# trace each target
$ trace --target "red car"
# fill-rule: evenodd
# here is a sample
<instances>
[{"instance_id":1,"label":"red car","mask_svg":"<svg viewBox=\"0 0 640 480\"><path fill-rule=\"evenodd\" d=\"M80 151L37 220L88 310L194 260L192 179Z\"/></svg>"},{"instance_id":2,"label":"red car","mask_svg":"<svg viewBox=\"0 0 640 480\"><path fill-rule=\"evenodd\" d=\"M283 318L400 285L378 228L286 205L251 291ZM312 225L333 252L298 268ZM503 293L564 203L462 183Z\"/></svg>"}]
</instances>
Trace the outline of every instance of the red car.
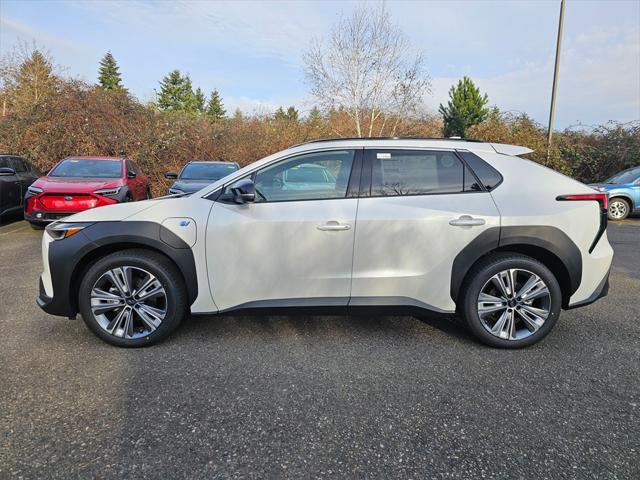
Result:
<instances>
[{"instance_id":1,"label":"red car","mask_svg":"<svg viewBox=\"0 0 640 480\"><path fill-rule=\"evenodd\" d=\"M35 181L26 192L24 216L35 228L42 228L46 224L72 214L91 208L123 202L135 201L151 198L148 180L133 161L124 158L108 157L68 157L59 162L44 176Z\"/></svg>"}]
</instances>

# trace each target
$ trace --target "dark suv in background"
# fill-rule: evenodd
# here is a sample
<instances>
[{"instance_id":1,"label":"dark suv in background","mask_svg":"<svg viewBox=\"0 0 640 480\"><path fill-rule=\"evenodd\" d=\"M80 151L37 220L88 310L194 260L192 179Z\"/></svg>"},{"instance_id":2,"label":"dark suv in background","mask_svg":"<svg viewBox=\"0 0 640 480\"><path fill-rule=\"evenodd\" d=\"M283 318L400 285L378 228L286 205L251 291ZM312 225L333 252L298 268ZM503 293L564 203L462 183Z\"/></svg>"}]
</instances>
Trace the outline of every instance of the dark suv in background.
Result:
<instances>
[{"instance_id":1,"label":"dark suv in background","mask_svg":"<svg viewBox=\"0 0 640 480\"><path fill-rule=\"evenodd\" d=\"M0 154L0 215L8 214L20 211L23 209L24 198L28 188L38 177L43 174L25 159L17 155L11 154Z\"/></svg>"},{"instance_id":2,"label":"dark suv in background","mask_svg":"<svg viewBox=\"0 0 640 480\"><path fill-rule=\"evenodd\" d=\"M240 168L238 163L234 162L216 161L189 161L182 169L179 174L174 172L169 172L165 173L165 178L176 180L170 187L168 191L169 195L178 194L193 193L230 174L236 171Z\"/></svg>"}]
</instances>

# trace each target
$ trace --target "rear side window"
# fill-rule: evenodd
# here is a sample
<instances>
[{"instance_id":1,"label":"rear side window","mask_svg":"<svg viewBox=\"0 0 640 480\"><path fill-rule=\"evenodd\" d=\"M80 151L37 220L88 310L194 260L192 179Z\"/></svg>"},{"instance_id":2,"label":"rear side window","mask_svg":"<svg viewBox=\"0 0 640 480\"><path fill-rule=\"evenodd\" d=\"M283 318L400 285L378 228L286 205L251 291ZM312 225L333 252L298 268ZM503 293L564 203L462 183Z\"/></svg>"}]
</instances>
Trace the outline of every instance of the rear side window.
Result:
<instances>
[{"instance_id":1,"label":"rear side window","mask_svg":"<svg viewBox=\"0 0 640 480\"><path fill-rule=\"evenodd\" d=\"M0 168L14 168L9 166L9 157L6 157L0 156Z\"/></svg>"},{"instance_id":2,"label":"rear side window","mask_svg":"<svg viewBox=\"0 0 640 480\"><path fill-rule=\"evenodd\" d=\"M480 190L476 188L472 188L470 183L465 181L466 176L474 176L469 172L465 172L465 166L453 152L439 151L409 150L377 150L372 152L372 177L371 196L378 196L421 195L428 194L458 193L468 190ZM466 183L470 184L465 188Z\"/></svg>"},{"instance_id":3,"label":"rear side window","mask_svg":"<svg viewBox=\"0 0 640 480\"><path fill-rule=\"evenodd\" d=\"M470 152L464 151L459 151L458 153L470 167L487 190L490 191L496 187L501 183L503 178L498 171L478 156Z\"/></svg>"}]
</instances>

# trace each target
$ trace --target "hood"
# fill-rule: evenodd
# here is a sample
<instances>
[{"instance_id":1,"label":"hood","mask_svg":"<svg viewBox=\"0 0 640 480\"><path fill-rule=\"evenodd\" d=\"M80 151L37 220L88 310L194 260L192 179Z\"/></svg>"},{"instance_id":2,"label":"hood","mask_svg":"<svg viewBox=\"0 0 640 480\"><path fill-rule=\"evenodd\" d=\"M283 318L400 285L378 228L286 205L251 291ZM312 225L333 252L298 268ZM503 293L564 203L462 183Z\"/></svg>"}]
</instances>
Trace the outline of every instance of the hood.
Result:
<instances>
[{"instance_id":1,"label":"hood","mask_svg":"<svg viewBox=\"0 0 640 480\"><path fill-rule=\"evenodd\" d=\"M80 178L76 179L57 177L42 177L35 181L33 186L41 188L46 192L63 193L89 193L99 189L121 187L123 183L121 179L102 179Z\"/></svg>"},{"instance_id":2,"label":"hood","mask_svg":"<svg viewBox=\"0 0 640 480\"><path fill-rule=\"evenodd\" d=\"M80 222L115 221L120 221L132 216L156 205L164 200L160 199L149 200L116 204L89 209L65 218L65 221Z\"/></svg>"},{"instance_id":3,"label":"hood","mask_svg":"<svg viewBox=\"0 0 640 480\"><path fill-rule=\"evenodd\" d=\"M596 190L603 191L610 191L620 189L628 188L632 184L621 184L601 183L591 183L593 184L589 184L589 186L596 189Z\"/></svg>"},{"instance_id":4,"label":"hood","mask_svg":"<svg viewBox=\"0 0 640 480\"><path fill-rule=\"evenodd\" d=\"M195 180L179 180L175 182L171 187L173 189L178 189L183 191L186 193L196 192L218 181L206 180Z\"/></svg>"}]
</instances>

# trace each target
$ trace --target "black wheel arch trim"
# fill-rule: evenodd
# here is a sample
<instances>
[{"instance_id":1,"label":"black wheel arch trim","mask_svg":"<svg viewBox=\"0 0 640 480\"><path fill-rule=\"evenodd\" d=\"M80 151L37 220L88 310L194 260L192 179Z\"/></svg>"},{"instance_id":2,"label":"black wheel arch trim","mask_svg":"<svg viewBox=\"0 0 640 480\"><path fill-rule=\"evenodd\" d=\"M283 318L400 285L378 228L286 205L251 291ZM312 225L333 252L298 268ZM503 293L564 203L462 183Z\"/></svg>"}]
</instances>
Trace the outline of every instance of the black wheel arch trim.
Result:
<instances>
[{"instance_id":1,"label":"black wheel arch trim","mask_svg":"<svg viewBox=\"0 0 640 480\"><path fill-rule=\"evenodd\" d=\"M540 248L550 253L560 261L568 274L568 297L572 295L579 288L582 277L582 258L580 250L570 238L558 228L549 226L508 226L504 227L494 227L487 229L460 251L453 261L451 279L450 294L452 299L457 302L460 291L467 274L475 263L490 252L498 250L506 250L510 246L526 246ZM562 303L568 304L569 298L565 298Z\"/></svg>"},{"instance_id":2,"label":"black wheel arch trim","mask_svg":"<svg viewBox=\"0 0 640 480\"><path fill-rule=\"evenodd\" d=\"M198 293L198 286L195 262L191 248L178 236L158 223L143 221L109 221L94 223L76 234L63 240L53 241L49 244L49 266L53 288L53 297L46 297L42 291L37 303L48 313L73 318L78 313L77 292L81 279L79 278L89 265L103 256L118 250L130 248L145 248L157 251L165 255L175 263L184 279L190 306L195 300Z\"/></svg>"}]
</instances>

